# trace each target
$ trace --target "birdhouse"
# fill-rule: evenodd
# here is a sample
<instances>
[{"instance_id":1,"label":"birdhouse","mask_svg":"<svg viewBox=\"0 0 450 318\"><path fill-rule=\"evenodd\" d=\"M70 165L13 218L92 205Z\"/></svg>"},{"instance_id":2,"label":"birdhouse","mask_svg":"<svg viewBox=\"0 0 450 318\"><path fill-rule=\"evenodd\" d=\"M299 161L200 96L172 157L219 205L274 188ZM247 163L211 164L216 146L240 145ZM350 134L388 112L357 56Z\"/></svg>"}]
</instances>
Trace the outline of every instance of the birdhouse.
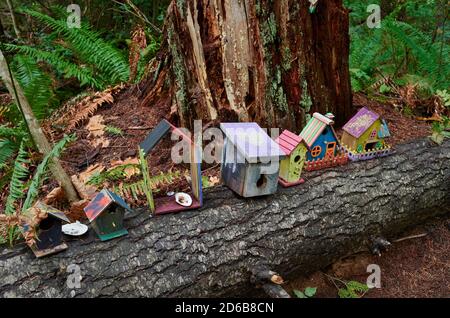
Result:
<instances>
[{"instance_id":1,"label":"birdhouse","mask_svg":"<svg viewBox=\"0 0 450 318\"><path fill-rule=\"evenodd\" d=\"M334 115L330 113L323 115L315 112L306 126L300 134L300 136L306 143L309 149L307 156L305 170L312 171L345 164L348 162L348 156L342 149L340 145L336 134L333 127L334 121Z\"/></svg>"},{"instance_id":2,"label":"birdhouse","mask_svg":"<svg viewBox=\"0 0 450 318\"><path fill-rule=\"evenodd\" d=\"M354 161L367 160L379 157L383 157L392 153L392 150L386 142L386 138L390 137L390 134L388 126L385 120L380 118L378 114L364 107L343 127L342 143L344 147L349 153L350 160Z\"/></svg>"},{"instance_id":3,"label":"birdhouse","mask_svg":"<svg viewBox=\"0 0 450 318\"><path fill-rule=\"evenodd\" d=\"M22 226L22 231L34 254L38 258L57 253L67 249L67 245L62 240L62 223L64 222L71 223L67 217L63 212L58 210L39 201L30 209L28 215L30 222L28 222ZM33 237L30 244L28 236L31 232Z\"/></svg>"},{"instance_id":4,"label":"birdhouse","mask_svg":"<svg viewBox=\"0 0 450 318\"><path fill-rule=\"evenodd\" d=\"M84 208L85 213L93 228L101 240L101 241L105 241L120 237L128 234L128 231L124 227L124 217L126 211L131 211L131 209L120 196L108 190L104 189Z\"/></svg>"},{"instance_id":5,"label":"birdhouse","mask_svg":"<svg viewBox=\"0 0 450 318\"><path fill-rule=\"evenodd\" d=\"M306 142L299 136L287 130L285 130L276 140L281 150L285 153L286 157L280 162L280 166L279 183L284 187L290 187L304 183L304 180L300 177L306 160L306 156L308 149Z\"/></svg>"},{"instance_id":6,"label":"birdhouse","mask_svg":"<svg viewBox=\"0 0 450 318\"><path fill-rule=\"evenodd\" d=\"M177 196L167 196L154 199L152 192L149 186L147 187L149 204L153 214L158 215L180 212L200 208L203 204L202 182L201 169L201 147L196 147L192 139L185 134L182 130L174 126L169 122L167 120L163 119L140 145L140 148L146 157L165 136L170 133L182 139L188 147L188 153L190 168L191 189L189 195L193 201L188 205L183 205L177 202Z\"/></svg>"},{"instance_id":7,"label":"birdhouse","mask_svg":"<svg viewBox=\"0 0 450 318\"><path fill-rule=\"evenodd\" d=\"M255 123L222 123L221 128L225 135L224 145L223 149L221 171L222 181L231 189L238 194L244 197L252 197L268 195L275 193L277 189L280 159L284 158L285 154L273 140Z\"/></svg>"}]
</instances>

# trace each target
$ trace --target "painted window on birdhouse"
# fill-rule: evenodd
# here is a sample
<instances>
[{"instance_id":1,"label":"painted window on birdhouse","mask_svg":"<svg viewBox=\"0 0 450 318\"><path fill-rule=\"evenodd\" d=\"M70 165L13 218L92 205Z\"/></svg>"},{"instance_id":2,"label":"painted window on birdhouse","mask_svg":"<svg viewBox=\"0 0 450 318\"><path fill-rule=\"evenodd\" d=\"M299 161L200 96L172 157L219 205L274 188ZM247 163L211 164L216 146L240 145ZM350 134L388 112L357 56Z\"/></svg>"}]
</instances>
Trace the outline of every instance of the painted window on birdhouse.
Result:
<instances>
[{"instance_id":1,"label":"painted window on birdhouse","mask_svg":"<svg viewBox=\"0 0 450 318\"><path fill-rule=\"evenodd\" d=\"M311 152L312 157L317 157L321 154L322 150L323 149L319 146L317 146L313 148Z\"/></svg>"},{"instance_id":2,"label":"painted window on birdhouse","mask_svg":"<svg viewBox=\"0 0 450 318\"><path fill-rule=\"evenodd\" d=\"M376 139L377 135L377 131L378 130L374 129L371 134L370 137L372 139Z\"/></svg>"}]
</instances>

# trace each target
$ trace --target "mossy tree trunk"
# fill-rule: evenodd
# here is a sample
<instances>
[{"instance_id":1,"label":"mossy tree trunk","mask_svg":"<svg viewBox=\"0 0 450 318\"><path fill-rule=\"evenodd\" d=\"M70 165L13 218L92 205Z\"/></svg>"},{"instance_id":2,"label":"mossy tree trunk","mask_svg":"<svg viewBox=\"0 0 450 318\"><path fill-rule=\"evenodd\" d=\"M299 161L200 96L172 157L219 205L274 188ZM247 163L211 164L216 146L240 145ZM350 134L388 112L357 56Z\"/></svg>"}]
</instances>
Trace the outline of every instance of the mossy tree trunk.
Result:
<instances>
[{"instance_id":1,"label":"mossy tree trunk","mask_svg":"<svg viewBox=\"0 0 450 318\"><path fill-rule=\"evenodd\" d=\"M324 113L333 112L338 115L337 124L343 124L351 114L351 92L348 61L349 53L349 22L348 11L343 7L342 0L320 0L314 14L309 12L310 1L304 0L254 0L232 1L208 0L190 0L186 1L172 1L169 7L165 27L163 48L153 74L143 84L143 105L166 103L172 107L172 114L179 118L180 124L191 128L194 119L255 121L271 127L281 127L297 131L304 125L307 115L317 111Z\"/></svg>"}]
</instances>

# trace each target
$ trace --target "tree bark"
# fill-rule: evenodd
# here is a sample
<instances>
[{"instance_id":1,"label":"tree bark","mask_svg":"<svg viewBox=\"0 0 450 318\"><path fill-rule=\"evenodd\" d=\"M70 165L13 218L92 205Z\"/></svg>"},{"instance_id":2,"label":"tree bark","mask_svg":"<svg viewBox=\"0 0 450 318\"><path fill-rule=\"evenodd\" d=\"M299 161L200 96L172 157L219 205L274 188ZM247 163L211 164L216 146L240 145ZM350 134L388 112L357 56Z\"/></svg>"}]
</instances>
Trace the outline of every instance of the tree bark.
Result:
<instances>
[{"instance_id":1,"label":"tree bark","mask_svg":"<svg viewBox=\"0 0 450 318\"><path fill-rule=\"evenodd\" d=\"M31 136L35 143L40 153L45 156L51 152L52 147L43 132L38 121L34 115L31 107L20 85L14 77L10 75L8 64L1 50L0 51L0 77L4 82L8 90L23 114ZM64 189L67 199L71 202L75 202L79 200L78 195L72 183L70 178L64 170L57 158L53 158L50 165L50 169L54 177Z\"/></svg>"},{"instance_id":2,"label":"tree bark","mask_svg":"<svg viewBox=\"0 0 450 318\"><path fill-rule=\"evenodd\" d=\"M165 103L179 119L181 125L191 128L195 119L228 121L232 120L255 121L266 126L300 130L306 122L306 115L317 111L323 113L332 112L337 114L337 125L344 124L351 114L351 91L349 71L349 12L343 7L342 0L320 0L315 14L309 13L309 1L285 0L276 1L260 0L227 1L211 0L189 0L185 1L172 1L169 7L165 25L163 46L157 67L143 84L143 105Z\"/></svg>"},{"instance_id":3,"label":"tree bark","mask_svg":"<svg viewBox=\"0 0 450 318\"><path fill-rule=\"evenodd\" d=\"M10 13L11 18L14 31L15 31L17 38L21 39L21 34L17 24L17 22L15 14L14 9L10 0L6 0Z\"/></svg>"},{"instance_id":4,"label":"tree bark","mask_svg":"<svg viewBox=\"0 0 450 318\"><path fill-rule=\"evenodd\" d=\"M116 240L102 243L90 233L88 238L69 241L68 251L43 259L35 259L26 246L0 250L0 297L69 297L72 291L65 282L76 282L73 267L70 274L66 269L72 264L79 265L82 288L72 290L77 297L132 296L163 297L200 296L252 296L265 294L262 290L257 290L251 280L257 268L269 269L288 279L320 269L342 257L365 248L372 236L394 237L407 227L418 224L432 216L448 213L450 204L450 193L448 187L450 179L450 140L439 147L430 144L429 140L421 140L397 147L397 154L382 159L357 163L308 175L306 184L290 189L280 189L274 196L243 200L222 187L205 192L205 206L202 210L151 218L147 210L138 211L124 220L130 235Z\"/></svg>"}]
</instances>

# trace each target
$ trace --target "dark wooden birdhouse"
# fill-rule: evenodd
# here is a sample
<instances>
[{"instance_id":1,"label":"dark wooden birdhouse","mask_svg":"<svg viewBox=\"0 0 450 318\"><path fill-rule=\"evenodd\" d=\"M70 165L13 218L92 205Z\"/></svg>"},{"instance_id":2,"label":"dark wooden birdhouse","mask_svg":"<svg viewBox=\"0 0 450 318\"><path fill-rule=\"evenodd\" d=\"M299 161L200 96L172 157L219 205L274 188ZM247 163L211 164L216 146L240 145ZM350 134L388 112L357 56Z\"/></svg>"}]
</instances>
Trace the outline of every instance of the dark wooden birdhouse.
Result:
<instances>
[{"instance_id":1,"label":"dark wooden birdhouse","mask_svg":"<svg viewBox=\"0 0 450 318\"><path fill-rule=\"evenodd\" d=\"M104 189L96 196L84 210L87 217L91 223L93 228L101 240L102 241L106 241L129 234L128 232L124 227L124 218L126 210L131 212L131 209L120 196L108 190Z\"/></svg>"},{"instance_id":2,"label":"dark wooden birdhouse","mask_svg":"<svg viewBox=\"0 0 450 318\"><path fill-rule=\"evenodd\" d=\"M189 156L191 187L189 195L192 199L192 204L189 206L184 206L177 203L175 196L171 196L161 197L154 199L150 188L147 188L149 204L153 214L158 215L181 212L196 209L202 207L203 203L202 178L201 171L201 148L196 146L190 137L189 137L180 129L176 127L166 120L164 118L154 129L140 145L140 149L143 153L144 159L156 146L164 137L170 133L182 139L188 145L189 151ZM148 170L147 161L140 163L146 165L144 170ZM149 179L150 177L148 171L147 172Z\"/></svg>"},{"instance_id":3,"label":"dark wooden birdhouse","mask_svg":"<svg viewBox=\"0 0 450 318\"><path fill-rule=\"evenodd\" d=\"M49 255L54 254L67 249L67 245L62 240L62 223L64 222L71 223L67 217L63 212L58 210L39 201L29 210L30 222L23 225L22 230L26 239L28 234L32 232L34 233L33 244L30 245L31 249L38 258ZM34 218L37 218L37 225L32 225Z\"/></svg>"},{"instance_id":4,"label":"dark wooden birdhouse","mask_svg":"<svg viewBox=\"0 0 450 318\"><path fill-rule=\"evenodd\" d=\"M280 159L284 158L285 154L279 147L257 123L222 123L221 128L225 135L221 171L222 181L231 189L238 194L244 197L252 197L268 195L275 193L277 189Z\"/></svg>"}]
</instances>

